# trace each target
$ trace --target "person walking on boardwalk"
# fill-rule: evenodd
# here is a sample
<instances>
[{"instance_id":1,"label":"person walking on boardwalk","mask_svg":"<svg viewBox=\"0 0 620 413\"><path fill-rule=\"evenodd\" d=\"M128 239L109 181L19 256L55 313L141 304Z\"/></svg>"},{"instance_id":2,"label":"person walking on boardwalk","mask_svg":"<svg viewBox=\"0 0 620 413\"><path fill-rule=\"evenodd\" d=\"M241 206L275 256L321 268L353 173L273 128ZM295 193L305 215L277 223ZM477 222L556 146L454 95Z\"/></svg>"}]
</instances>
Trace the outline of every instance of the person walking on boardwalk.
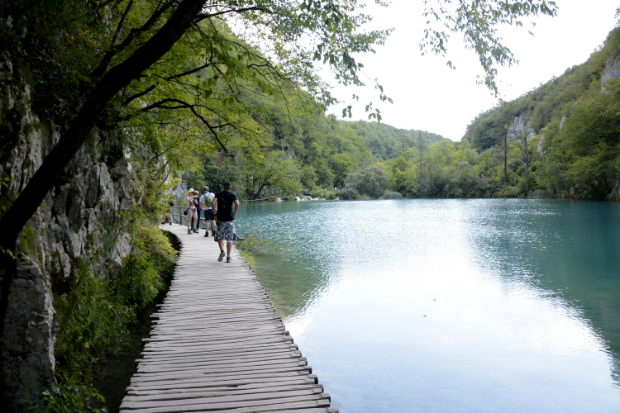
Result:
<instances>
[{"instance_id":1,"label":"person walking on boardwalk","mask_svg":"<svg viewBox=\"0 0 620 413\"><path fill-rule=\"evenodd\" d=\"M197 219L196 210L196 206L194 202L195 197L193 187L187 193L186 201L187 203L187 220L188 234L192 234L193 227L192 222Z\"/></svg>"},{"instance_id":2,"label":"person walking on boardwalk","mask_svg":"<svg viewBox=\"0 0 620 413\"><path fill-rule=\"evenodd\" d=\"M215 219L212 208L212 204L215 194L209 192L209 187L205 185L203 188L203 193L200 198L200 203L201 207L204 212L205 220L205 237L209 237L209 223L211 223L211 227L212 235L215 236L216 226Z\"/></svg>"},{"instance_id":3,"label":"person walking on boardwalk","mask_svg":"<svg viewBox=\"0 0 620 413\"><path fill-rule=\"evenodd\" d=\"M214 238L218 243L221 251L218 260L220 263L226 254L226 262L230 264L231 260L230 256L232 248L232 243L239 238L236 234L234 222L239 206L239 201L236 195L231 191L231 183L227 182L223 184L223 190L215 195L212 206L217 224L217 230ZM224 241L227 241L226 249L226 253L224 251Z\"/></svg>"},{"instance_id":4,"label":"person walking on boardwalk","mask_svg":"<svg viewBox=\"0 0 620 413\"><path fill-rule=\"evenodd\" d=\"M195 222L192 226L192 229L194 233L198 233L200 229L201 217L201 208L199 200L199 195L200 195L199 191L194 191L194 198L193 202L196 207L196 210L197 218Z\"/></svg>"}]
</instances>

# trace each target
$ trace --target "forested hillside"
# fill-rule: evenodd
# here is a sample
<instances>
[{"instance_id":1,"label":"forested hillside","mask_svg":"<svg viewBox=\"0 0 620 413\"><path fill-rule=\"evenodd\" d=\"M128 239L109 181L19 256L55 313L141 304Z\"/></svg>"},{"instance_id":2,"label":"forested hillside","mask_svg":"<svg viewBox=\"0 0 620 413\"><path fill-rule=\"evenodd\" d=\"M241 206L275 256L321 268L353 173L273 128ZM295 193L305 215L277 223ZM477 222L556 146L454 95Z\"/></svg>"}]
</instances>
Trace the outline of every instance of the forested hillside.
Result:
<instances>
[{"instance_id":1,"label":"forested hillside","mask_svg":"<svg viewBox=\"0 0 620 413\"><path fill-rule=\"evenodd\" d=\"M527 189L545 191L549 196L579 199L620 199L620 91L618 83L620 72L620 29L615 29L610 33L602 46L597 49L585 63L568 68L563 75L554 78L532 91L513 101L503 103L477 117L468 127L465 137L477 151L479 155L488 154L493 159L494 181L503 181L503 147L505 138L508 144L508 185L497 193L512 195L525 195Z\"/></svg>"},{"instance_id":2,"label":"forested hillside","mask_svg":"<svg viewBox=\"0 0 620 413\"><path fill-rule=\"evenodd\" d=\"M416 130L407 130L399 129L387 124L375 122L366 122L362 121L354 122L343 121L347 126L355 131L358 136L362 137L364 141L378 161L383 161L400 156L406 149L419 144L421 142L426 145L441 141L449 141L448 139L431 132Z\"/></svg>"},{"instance_id":3,"label":"forested hillside","mask_svg":"<svg viewBox=\"0 0 620 413\"><path fill-rule=\"evenodd\" d=\"M620 58L620 29L615 29L585 63L568 68L564 74L554 78L534 90L511 102L503 102L476 117L468 127L465 135L459 144L440 140L431 144L409 143L407 150L394 152L380 165L387 175L391 189L409 197L491 197L495 196L518 197L562 197L576 199L620 199Z\"/></svg>"},{"instance_id":4,"label":"forested hillside","mask_svg":"<svg viewBox=\"0 0 620 413\"><path fill-rule=\"evenodd\" d=\"M177 173L193 187L199 187L206 183L218 189L225 180L233 182L236 192L244 199L254 199L271 196L278 190L279 197L309 192L319 196L338 196L332 189L343 186L348 175L355 171L373 166L379 161L386 160L400 156L412 146L421 144L426 146L439 141L451 142L438 135L424 131L400 130L382 123L360 121L354 122L338 120L334 115L325 115L321 110L310 103L309 97L302 94L295 100L284 102L253 97L251 104L256 110L254 120L261 126L259 150L245 145L233 146L228 153L205 154L185 175Z\"/></svg>"}]
</instances>

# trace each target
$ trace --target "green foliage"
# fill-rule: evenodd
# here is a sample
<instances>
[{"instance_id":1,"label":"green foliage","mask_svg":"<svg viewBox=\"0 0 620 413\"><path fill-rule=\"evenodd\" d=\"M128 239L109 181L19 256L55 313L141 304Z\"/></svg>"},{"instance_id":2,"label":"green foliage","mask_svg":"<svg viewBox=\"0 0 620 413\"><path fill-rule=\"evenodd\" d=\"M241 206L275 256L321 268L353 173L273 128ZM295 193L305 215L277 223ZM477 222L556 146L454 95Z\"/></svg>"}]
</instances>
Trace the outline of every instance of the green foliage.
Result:
<instances>
[{"instance_id":1,"label":"green foliage","mask_svg":"<svg viewBox=\"0 0 620 413\"><path fill-rule=\"evenodd\" d=\"M144 308L153 303L157 296L166 289L165 279L162 278L162 269L169 268L173 265L176 258L176 252L172 247L163 233L155 226L142 224L138 224L131 236L132 250L125 260L122 270L118 274L111 278L112 287L126 305Z\"/></svg>"},{"instance_id":2,"label":"green foliage","mask_svg":"<svg viewBox=\"0 0 620 413\"><path fill-rule=\"evenodd\" d=\"M449 140L439 135L430 132L417 130L402 130L386 124L359 121L355 122L346 122L346 125L362 138L365 143L370 149L377 160L383 161L400 156L403 156L404 152L411 148L417 148L421 145L426 147L435 142Z\"/></svg>"},{"instance_id":3,"label":"green foliage","mask_svg":"<svg viewBox=\"0 0 620 413\"><path fill-rule=\"evenodd\" d=\"M401 199L404 197L398 192L386 192L383 196L382 198L385 199Z\"/></svg>"},{"instance_id":4,"label":"green foliage","mask_svg":"<svg viewBox=\"0 0 620 413\"><path fill-rule=\"evenodd\" d=\"M486 188L480 188L475 192L494 193L500 196L522 196L531 191L556 197L570 197L576 199L609 199L617 196L617 188L620 160L619 136L620 124L620 87L617 80L612 79L602 86L601 77L607 61L615 61L620 51L620 29L616 28L610 32L603 46L596 50L584 64L567 69L563 75L553 79L512 102L503 102L495 108L480 115L468 126L466 137L472 141L472 148L484 151L479 158L478 171L486 181ZM517 136L508 149L508 185L503 188L503 145L508 125L519 115L539 134L532 138ZM470 156L468 162L475 165Z\"/></svg>"},{"instance_id":5,"label":"green foliage","mask_svg":"<svg viewBox=\"0 0 620 413\"><path fill-rule=\"evenodd\" d=\"M376 166L372 166L374 167L362 168L348 175L345 182L345 189L341 191L341 195L346 199L351 199L356 198L356 194L369 196L374 199L377 199L384 193L388 186L388 180L382 169Z\"/></svg>"},{"instance_id":6,"label":"green foliage","mask_svg":"<svg viewBox=\"0 0 620 413\"><path fill-rule=\"evenodd\" d=\"M54 298L54 306L57 312L60 327L55 348L58 372L67 377L85 379L91 374L93 368L101 359L107 350L123 346L126 334L125 325L135 320L135 313L132 307L124 305L121 298L117 296L107 281L83 272L75 279L70 292Z\"/></svg>"},{"instance_id":7,"label":"green foliage","mask_svg":"<svg viewBox=\"0 0 620 413\"><path fill-rule=\"evenodd\" d=\"M567 69L563 75L555 77L539 87L510 102L500 102L496 107L477 116L468 127L465 135L471 142L473 147L479 150L485 150L493 146L503 144L507 126L518 116L528 120L531 127L537 132L553 124L556 134L563 116L570 113L575 103L585 97L599 95L601 88L600 80L607 60L611 57L616 57L620 51L620 29L613 29L606 39L603 47L595 51L585 63Z\"/></svg>"},{"instance_id":8,"label":"green foliage","mask_svg":"<svg viewBox=\"0 0 620 413\"><path fill-rule=\"evenodd\" d=\"M69 412L76 413L108 413L108 408L99 408L93 407L93 403L99 403L104 402L104 399L95 388L85 386L78 383L74 380L69 379L63 384L54 385L40 394L38 403L30 405L27 411L34 413L65 413Z\"/></svg>"}]
</instances>

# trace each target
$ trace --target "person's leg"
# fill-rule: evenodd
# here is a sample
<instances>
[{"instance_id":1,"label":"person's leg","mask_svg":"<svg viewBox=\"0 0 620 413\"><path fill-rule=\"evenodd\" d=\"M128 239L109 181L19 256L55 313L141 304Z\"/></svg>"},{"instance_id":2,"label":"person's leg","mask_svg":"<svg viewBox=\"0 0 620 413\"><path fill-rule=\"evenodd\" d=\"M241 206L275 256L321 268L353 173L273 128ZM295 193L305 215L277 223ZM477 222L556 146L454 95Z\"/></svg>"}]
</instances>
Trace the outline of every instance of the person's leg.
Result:
<instances>
[{"instance_id":1,"label":"person's leg","mask_svg":"<svg viewBox=\"0 0 620 413\"><path fill-rule=\"evenodd\" d=\"M211 222L211 227L213 236L215 236L215 233L217 229L216 226L216 222L217 221L213 220Z\"/></svg>"},{"instance_id":2,"label":"person's leg","mask_svg":"<svg viewBox=\"0 0 620 413\"><path fill-rule=\"evenodd\" d=\"M191 223L193 218L193 214L191 214L191 209L190 211L188 208L186 217L187 219L187 224L188 234L191 234Z\"/></svg>"},{"instance_id":3,"label":"person's leg","mask_svg":"<svg viewBox=\"0 0 620 413\"><path fill-rule=\"evenodd\" d=\"M218 260L220 263L223 259L225 255L224 248L224 241L222 240L218 240L218 244L221 252L220 253L219 258L218 256Z\"/></svg>"},{"instance_id":4,"label":"person's leg","mask_svg":"<svg viewBox=\"0 0 620 413\"><path fill-rule=\"evenodd\" d=\"M233 243L229 241L228 243L227 241L227 258L230 258Z\"/></svg>"}]
</instances>

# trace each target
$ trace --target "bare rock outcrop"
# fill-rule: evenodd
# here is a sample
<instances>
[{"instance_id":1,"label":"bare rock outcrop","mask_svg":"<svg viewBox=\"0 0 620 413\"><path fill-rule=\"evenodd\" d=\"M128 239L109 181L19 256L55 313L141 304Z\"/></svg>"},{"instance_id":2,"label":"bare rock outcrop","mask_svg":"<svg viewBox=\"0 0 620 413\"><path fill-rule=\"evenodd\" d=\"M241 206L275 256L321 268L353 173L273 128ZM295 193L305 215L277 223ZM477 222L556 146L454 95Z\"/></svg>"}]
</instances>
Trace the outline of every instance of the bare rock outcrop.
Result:
<instances>
[{"instance_id":1,"label":"bare rock outcrop","mask_svg":"<svg viewBox=\"0 0 620 413\"><path fill-rule=\"evenodd\" d=\"M56 339L55 335L58 329L58 324L50 293L46 285L44 276L37 264L31 261L29 257L25 256L18 260L16 273L11 286L3 338L0 344L0 375L3 387L5 405L2 411L19 411L23 405L42 391L54 380L55 359L53 350Z\"/></svg>"},{"instance_id":2,"label":"bare rock outcrop","mask_svg":"<svg viewBox=\"0 0 620 413\"><path fill-rule=\"evenodd\" d=\"M525 135L529 138L537 135L534 129L529 126L529 119L520 116L516 116L514 120L509 126L507 132L507 142L509 146L513 140L521 137Z\"/></svg>"},{"instance_id":3,"label":"bare rock outcrop","mask_svg":"<svg viewBox=\"0 0 620 413\"><path fill-rule=\"evenodd\" d=\"M605 67L601 76L601 92L608 93L605 87L610 81L612 79L616 79L616 80L620 79L620 55L614 56L609 57L606 63Z\"/></svg>"}]
</instances>

